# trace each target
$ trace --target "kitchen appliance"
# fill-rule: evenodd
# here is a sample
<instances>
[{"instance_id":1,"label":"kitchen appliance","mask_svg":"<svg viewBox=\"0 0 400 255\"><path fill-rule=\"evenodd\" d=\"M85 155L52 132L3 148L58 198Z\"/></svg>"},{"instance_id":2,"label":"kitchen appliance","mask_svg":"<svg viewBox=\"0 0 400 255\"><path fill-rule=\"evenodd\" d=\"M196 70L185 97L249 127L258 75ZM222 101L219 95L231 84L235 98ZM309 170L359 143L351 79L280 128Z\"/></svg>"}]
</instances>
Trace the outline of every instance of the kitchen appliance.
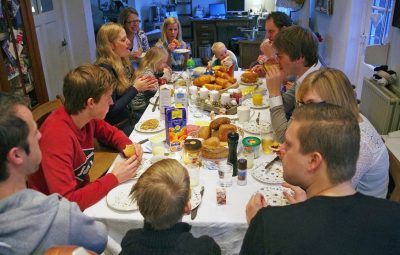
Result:
<instances>
[{"instance_id":1,"label":"kitchen appliance","mask_svg":"<svg viewBox=\"0 0 400 255\"><path fill-rule=\"evenodd\" d=\"M155 5L151 6L150 7L151 20L153 21L157 21L160 22L161 20L161 10L159 6L153 6Z\"/></svg>"}]
</instances>

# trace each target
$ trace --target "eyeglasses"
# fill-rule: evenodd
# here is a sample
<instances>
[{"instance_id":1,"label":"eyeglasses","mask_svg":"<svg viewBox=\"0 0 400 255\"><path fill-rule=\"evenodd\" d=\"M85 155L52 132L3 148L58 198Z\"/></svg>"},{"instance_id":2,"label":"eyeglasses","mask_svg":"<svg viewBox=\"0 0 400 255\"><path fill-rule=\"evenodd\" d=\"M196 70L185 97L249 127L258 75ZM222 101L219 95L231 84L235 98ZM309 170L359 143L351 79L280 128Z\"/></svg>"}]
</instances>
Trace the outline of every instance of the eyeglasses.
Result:
<instances>
[{"instance_id":1,"label":"eyeglasses","mask_svg":"<svg viewBox=\"0 0 400 255\"><path fill-rule=\"evenodd\" d=\"M141 23L141 20L133 20L131 21L126 21L127 25L128 24Z\"/></svg>"}]
</instances>

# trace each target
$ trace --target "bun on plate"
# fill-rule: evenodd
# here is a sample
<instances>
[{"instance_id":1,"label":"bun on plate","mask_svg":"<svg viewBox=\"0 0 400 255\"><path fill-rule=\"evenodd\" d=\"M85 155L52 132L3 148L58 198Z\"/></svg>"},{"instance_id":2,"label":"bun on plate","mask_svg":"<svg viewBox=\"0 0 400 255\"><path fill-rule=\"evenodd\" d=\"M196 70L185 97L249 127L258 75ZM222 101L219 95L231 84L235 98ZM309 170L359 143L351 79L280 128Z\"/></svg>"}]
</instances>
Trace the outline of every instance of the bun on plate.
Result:
<instances>
[{"instance_id":1,"label":"bun on plate","mask_svg":"<svg viewBox=\"0 0 400 255\"><path fill-rule=\"evenodd\" d=\"M254 72L251 72L248 71L244 72L241 76L241 81L245 83L256 83L258 79L258 74Z\"/></svg>"}]
</instances>

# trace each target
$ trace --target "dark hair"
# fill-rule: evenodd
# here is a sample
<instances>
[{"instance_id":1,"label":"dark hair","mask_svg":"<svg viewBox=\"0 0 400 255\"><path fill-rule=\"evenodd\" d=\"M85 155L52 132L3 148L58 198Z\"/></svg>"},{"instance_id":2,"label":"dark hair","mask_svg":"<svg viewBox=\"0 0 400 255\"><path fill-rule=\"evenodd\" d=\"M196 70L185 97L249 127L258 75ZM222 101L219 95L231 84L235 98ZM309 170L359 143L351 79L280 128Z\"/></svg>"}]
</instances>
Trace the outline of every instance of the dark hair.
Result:
<instances>
[{"instance_id":1,"label":"dark hair","mask_svg":"<svg viewBox=\"0 0 400 255\"><path fill-rule=\"evenodd\" d=\"M17 147L22 148L28 155L30 152L29 145L27 139L29 132L29 128L26 122L20 118L16 116L15 107L18 105L26 106L26 102L22 99L24 98L14 95L10 95L2 92L0 92L0 113L1 111L0 120L0 182L7 180L9 176L9 172L7 170L7 154L12 148Z\"/></svg>"},{"instance_id":2,"label":"dark hair","mask_svg":"<svg viewBox=\"0 0 400 255\"><path fill-rule=\"evenodd\" d=\"M114 86L111 75L105 68L90 64L82 64L75 69L71 71L66 75L64 79L63 92L65 99L65 104L64 102L65 109L68 114L77 114L86 108L86 103L89 98L93 98L95 103L99 102L100 99L103 94Z\"/></svg>"},{"instance_id":3,"label":"dark hair","mask_svg":"<svg viewBox=\"0 0 400 255\"><path fill-rule=\"evenodd\" d=\"M277 49L278 52L282 52L288 55L291 61L297 60L303 57L305 62L304 63L305 67L310 67L318 62L318 42L316 37L312 31L306 28L300 27L302 26L293 25L282 29L276 36L273 42L273 46Z\"/></svg>"},{"instance_id":4,"label":"dark hair","mask_svg":"<svg viewBox=\"0 0 400 255\"><path fill-rule=\"evenodd\" d=\"M126 23L128 18L130 14L134 14L138 16L140 16L139 15L136 9L129 7L125 8L120 12L120 13L118 17L118 23L119 23L123 26L125 26L125 22Z\"/></svg>"},{"instance_id":5,"label":"dark hair","mask_svg":"<svg viewBox=\"0 0 400 255\"><path fill-rule=\"evenodd\" d=\"M328 168L328 175L332 184L337 184L349 180L354 176L360 148L360 130L358 122L354 115L348 110L342 107L336 105L325 103L311 104L304 105L296 109L293 114L292 119L300 124L297 135L300 143L300 151L304 154L312 152L319 152L325 160Z\"/></svg>"},{"instance_id":6,"label":"dark hair","mask_svg":"<svg viewBox=\"0 0 400 255\"><path fill-rule=\"evenodd\" d=\"M283 12L275 11L277 12L272 12L269 14L268 15L266 21L268 20L272 20L275 25L279 30L283 28L284 27L288 27L292 25L293 23L292 19L285 13Z\"/></svg>"}]
</instances>

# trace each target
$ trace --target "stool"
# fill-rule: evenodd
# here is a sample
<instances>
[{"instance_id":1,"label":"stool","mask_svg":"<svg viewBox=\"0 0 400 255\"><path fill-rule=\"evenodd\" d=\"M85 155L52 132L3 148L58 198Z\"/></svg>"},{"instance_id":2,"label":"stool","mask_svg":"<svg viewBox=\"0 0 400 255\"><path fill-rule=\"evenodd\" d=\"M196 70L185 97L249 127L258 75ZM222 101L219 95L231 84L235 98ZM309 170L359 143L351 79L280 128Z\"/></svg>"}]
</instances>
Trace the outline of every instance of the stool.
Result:
<instances>
[{"instance_id":1,"label":"stool","mask_svg":"<svg viewBox=\"0 0 400 255\"><path fill-rule=\"evenodd\" d=\"M230 41L229 42L229 50L230 50L237 56L241 55L240 54L239 49L239 41L248 40L246 39L248 38L239 36L237 37L232 37Z\"/></svg>"}]
</instances>

